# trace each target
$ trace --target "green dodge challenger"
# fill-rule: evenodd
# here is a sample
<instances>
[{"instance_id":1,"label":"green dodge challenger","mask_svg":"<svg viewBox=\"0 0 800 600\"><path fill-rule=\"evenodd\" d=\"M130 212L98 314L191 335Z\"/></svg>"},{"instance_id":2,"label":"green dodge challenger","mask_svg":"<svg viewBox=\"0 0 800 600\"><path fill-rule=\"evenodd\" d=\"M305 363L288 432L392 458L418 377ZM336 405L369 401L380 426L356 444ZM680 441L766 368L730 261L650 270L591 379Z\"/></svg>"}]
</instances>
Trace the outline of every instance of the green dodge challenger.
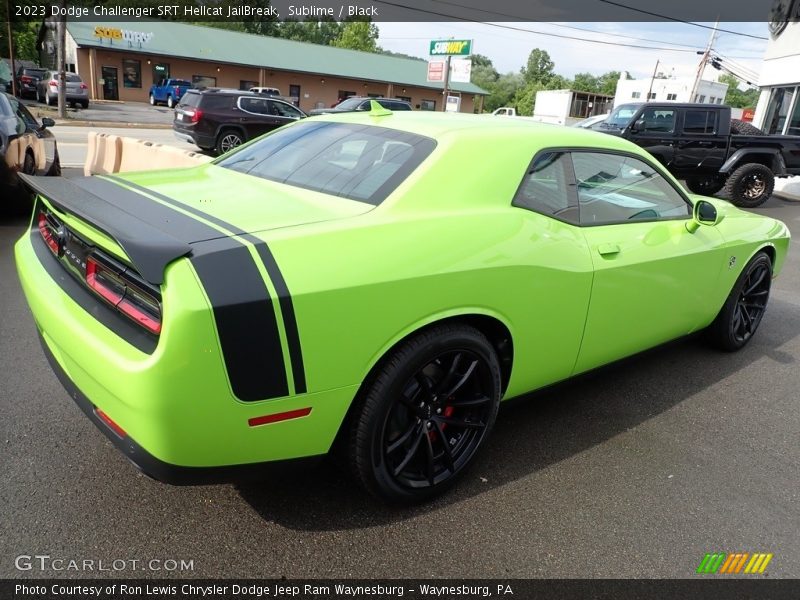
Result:
<instances>
[{"instance_id":1,"label":"green dodge challenger","mask_svg":"<svg viewBox=\"0 0 800 600\"><path fill-rule=\"evenodd\" d=\"M741 211L725 201L689 195L672 176L637 145L599 133L488 116L378 111L326 116L290 124L197 168L72 179L24 177L36 196L32 225L15 247L18 273L52 369L87 416L147 475L172 483L198 483L233 479L268 463L293 465L337 450L346 458L356 480L371 493L396 503L425 499L450 487L472 462L493 426L500 402L702 329L723 350L741 349L755 333L766 309L771 282L783 265L790 237L783 222Z\"/></svg>"}]
</instances>

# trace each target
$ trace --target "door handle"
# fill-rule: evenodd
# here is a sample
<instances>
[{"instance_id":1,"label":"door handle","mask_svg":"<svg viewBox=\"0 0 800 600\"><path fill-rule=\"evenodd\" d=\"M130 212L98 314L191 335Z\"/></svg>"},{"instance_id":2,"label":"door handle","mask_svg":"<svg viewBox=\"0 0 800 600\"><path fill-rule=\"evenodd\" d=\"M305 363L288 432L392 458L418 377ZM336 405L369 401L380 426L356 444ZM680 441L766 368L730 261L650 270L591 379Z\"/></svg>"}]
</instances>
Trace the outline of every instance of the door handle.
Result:
<instances>
[{"instance_id":1,"label":"door handle","mask_svg":"<svg viewBox=\"0 0 800 600\"><path fill-rule=\"evenodd\" d=\"M619 254L620 248L618 244L600 244L597 248L599 254L603 256L611 256Z\"/></svg>"}]
</instances>

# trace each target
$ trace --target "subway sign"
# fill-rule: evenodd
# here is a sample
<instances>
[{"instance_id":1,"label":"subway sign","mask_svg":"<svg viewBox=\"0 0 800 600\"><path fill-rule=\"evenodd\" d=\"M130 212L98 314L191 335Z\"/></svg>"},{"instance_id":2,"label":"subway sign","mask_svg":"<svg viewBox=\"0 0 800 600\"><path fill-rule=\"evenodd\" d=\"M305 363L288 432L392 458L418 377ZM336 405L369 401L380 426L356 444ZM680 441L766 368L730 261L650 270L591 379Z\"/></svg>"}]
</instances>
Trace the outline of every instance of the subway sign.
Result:
<instances>
[{"instance_id":1,"label":"subway sign","mask_svg":"<svg viewBox=\"0 0 800 600\"><path fill-rule=\"evenodd\" d=\"M471 54L471 44L472 40L434 40L430 42L430 55L435 56L459 55L466 56Z\"/></svg>"}]
</instances>

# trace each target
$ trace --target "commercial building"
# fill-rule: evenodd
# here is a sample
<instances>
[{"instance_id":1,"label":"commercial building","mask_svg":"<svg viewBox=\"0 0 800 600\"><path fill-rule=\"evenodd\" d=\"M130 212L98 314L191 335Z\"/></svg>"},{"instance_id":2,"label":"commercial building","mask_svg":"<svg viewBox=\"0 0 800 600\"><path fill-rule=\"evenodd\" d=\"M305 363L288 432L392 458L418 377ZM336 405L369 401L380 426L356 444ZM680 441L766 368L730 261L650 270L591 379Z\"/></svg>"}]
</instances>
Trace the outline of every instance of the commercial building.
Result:
<instances>
[{"instance_id":1,"label":"commercial building","mask_svg":"<svg viewBox=\"0 0 800 600\"><path fill-rule=\"evenodd\" d=\"M798 98L800 91L800 22L791 22L771 25L771 34L763 60L759 78L761 92L754 116L754 124L769 134L783 134L800 135L800 102Z\"/></svg>"},{"instance_id":2,"label":"commercial building","mask_svg":"<svg viewBox=\"0 0 800 600\"><path fill-rule=\"evenodd\" d=\"M168 21L100 22L67 21L66 61L69 69L78 73L89 86L90 98L95 100L148 101L150 86L165 77L185 79L200 87L221 87L243 89L259 86L277 88L304 110L330 106L350 95L395 97L409 101L414 108L424 110L443 110L442 85L427 82L427 65L425 61L351 50ZM475 102L488 92L470 83L454 83L450 93L461 97L460 112L474 112ZM40 38L43 66L54 65L56 48L53 30L43 26Z\"/></svg>"},{"instance_id":3,"label":"commercial building","mask_svg":"<svg viewBox=\"0 0 800 600\"><path fill-rule=\"evenodd\" d=\"M656 78L634 79L630 80L622 79L618 80L614 101L615 106L626 103L651 101L662 102L680 102L684 103L693 102L713 104L723 104L729 85L720 82L705 80L700 81L694 95L692 94L696 78L690 77L679 78L667 77L654 77Z\"/></svg>"}]
</instances>

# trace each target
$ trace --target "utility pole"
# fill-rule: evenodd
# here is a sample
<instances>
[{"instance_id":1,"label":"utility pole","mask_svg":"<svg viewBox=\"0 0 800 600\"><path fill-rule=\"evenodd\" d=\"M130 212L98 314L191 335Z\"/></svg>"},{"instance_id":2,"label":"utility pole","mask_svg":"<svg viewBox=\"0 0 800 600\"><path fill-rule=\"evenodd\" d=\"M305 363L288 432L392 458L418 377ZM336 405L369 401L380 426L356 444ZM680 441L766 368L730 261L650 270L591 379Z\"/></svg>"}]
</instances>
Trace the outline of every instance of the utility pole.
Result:
<instances>
[{"instance_id":1,"label":"utility pole","mask_svg":"<svg viewBox=\"0 0 800 600\"><path fill-rule=\"evenodd\" d=\"M659 58L656 63L648 90L646 98L646 102L649 102L650 98L650 94L651 94L654 83L654 80L657 74L658 67L660 62Z\"/></svg>"},{"instance_id":2,"label":"utility pole","mask_svg":"<svg viewBox=\"0 0 800 600\"><path fill-rule=\"evenodd\" d=\"M16 96L17 90L15 56L14 52L12 31L11 14L12 16L10 0L6 0L6 8L8 21L7 23L8 43L8 47L11 71L12 95Z\"/></svg>"},{"instance_id":3,"label":"utility pole","mask_svg":"<svg viewBox=\"0 0 800 600\"><path fill-rule=\"evenodd\" d=\"M450 68L451 62L451 57L449 54L446 58L444 78L443 103L443 111L447 111L447 101L449 89Z\"/></svg>"},{"instance_id":4,"label":"utility pole","mask_svg":"<svg viewBox=\"0 0 800 600\"><path fill-rule=\"evenodd\" d=\"M702 55L701 59L691 93L689 102L695 102L695 98L699 89L699 85L704 71L709 59L711 51L718 35L717 28L719 24L719 19L717 19L706 48Z\"/></svg>"},{"instance_id":5,"label":"utility pole","mask_svg":"<svg viewBox=\"0 0 800 600\"><path fill-rule=\"evenodd\" d=\"M60 119L66 119L66 68L65 64L66 24L66 0L61 0L61 15L57 23L57 33L58 37L57 46L57 66L59 74L58 81L59 81L58 92L58 115Z\"/></svg>"}]
</instances>

